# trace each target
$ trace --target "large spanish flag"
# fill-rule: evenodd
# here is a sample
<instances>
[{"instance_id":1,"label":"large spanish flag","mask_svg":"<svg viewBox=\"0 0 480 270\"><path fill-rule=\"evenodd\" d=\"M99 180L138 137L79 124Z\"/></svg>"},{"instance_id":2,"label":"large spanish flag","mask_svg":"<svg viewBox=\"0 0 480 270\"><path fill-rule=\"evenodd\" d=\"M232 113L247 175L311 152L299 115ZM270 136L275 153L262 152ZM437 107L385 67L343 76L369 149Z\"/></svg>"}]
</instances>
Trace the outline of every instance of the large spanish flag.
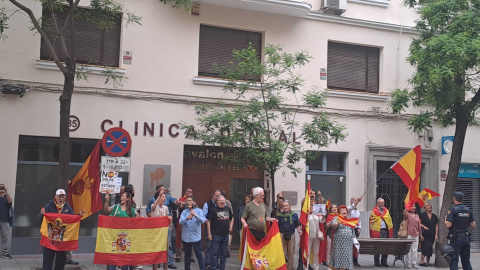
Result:
<instances>
[{"instance_id":1,"label":"large spanish flag","mask_svg":"<svg viewBox=\"0 0 480 270\"><path fill-rule=\"evenodd\" d=\"M100 215L98 222L97 239L94 260L94 264L115 265L148 265L162 263L167 263L167 258L168 244L167 240L168 236L168 227L170 222L167 217L155 217L145 218L147 217L131 218L117 217Z\"/></svg>"},{"instance_id":2,"label":"large spanish flag","mask_svg":"<svg viewBox=\"0 0 480 270\"><path fill-rule=\"evenodd\" d=\"M427 188L426 188L420 192L416 201L419 205L422 208L427 200L431 200L432 198L441 196L441 195Z\"/></svg>"},{"instance_id":3,"label":"large spanish flag","mask_svg":"<svg viewBox=\"0 0 480 270\"><path fill-rule=\"evenodd\" d=\"M80 170L74 178L69 184L68 193L68 201L75 213L79 213L82 209L85 213L82 218L83 219L104 208L103 207L101 196L99 192L100 178L99 168L100 150L100 139Z\"/></svg>"},{"instance_id":4,"label":"large spanish flag","mask_svg":"<svg viewBox=\"0 0 480 270\"><path fill-rule=\"evenodd\" d=\"M405 200L406 204L407 202L414 201L418 198L419 190L420 179L421 163L422 156L421 151L421 146L417 145L394 164L390 167L397 173L409 190L409 193Z\"/></svg>"},{"instance_id":5,"label":"large spanish flag","mask_svg":"<svg viewBox=\"0 0 480 270\"><path fill-rule=\"evenodd\" d=\"M244 228L244 230L247 230L246 243L247 243L245 255L241 269L246 270L274 270L276 269L287 270L284 253L283 253L281 237L278 226L278 222L275 220L266 235L265 238L258 242L250 231Z\"/></svg>"},{"instance_id":6,"label":"large spanish flag","mask_svg":"<svg viewBox=\"0 0 480 270\"><path fill-rule=\"evenodd\" d=\"M309 243L308 238L309 240L309 226L308 215L310 215L311 202L310 201L310 181L308 181L306 193L300 216L300 222L302 225L302 234L300 238L300 245L299 243L302 253L302 261L305 267L308 266L308 261Z\"/></svg>"},{"instance_id":7,"label":"large spanish flag","mask_svg":"<svg viewBox=\"0 0 480 270\"><path fill-rule=\"evenodd\" d=\"M78 250L78 242L79 228L81 216L77 215L64 214L50 213L45 213L40 230L41 236L40 244L45 247L57 251L63 251Z\"/></svg>"}]
</instances>

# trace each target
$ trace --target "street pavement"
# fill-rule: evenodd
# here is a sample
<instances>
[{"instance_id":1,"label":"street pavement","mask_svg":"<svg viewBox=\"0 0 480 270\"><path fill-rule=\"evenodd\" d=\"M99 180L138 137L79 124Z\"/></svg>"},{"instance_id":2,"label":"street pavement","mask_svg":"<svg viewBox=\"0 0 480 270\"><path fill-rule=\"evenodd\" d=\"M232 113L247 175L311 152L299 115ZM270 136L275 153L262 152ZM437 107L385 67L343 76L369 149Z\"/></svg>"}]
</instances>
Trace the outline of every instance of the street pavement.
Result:
<instances>
[{"instance_id":1,"label":"street pavement","mask_svg":"<svg viewBox=\"0 0 480 270\"><path fill-rule=\"evenodd\" d=\"M13 256L13 259L0 259L0 270L34 270L42 268L42 254L37 254L35 255L23 255ZM106 269L106 266L93 264L94 254L76 254L74 251L74 260L80 263L77 265L66 265L65 270L71 270L100 269ZM360 255L359 260L361 267L356 269L366 270L391 269L403 269L403 264L399 261L395 262L395 267L393 267L394 256L389 256L388 260L389 268L374 267L373 255ZM226 270L239 270L241 267L241 263L237 261L238 251L232 250L232 257L227 258ZM473 269L480 269L480 253L471 253L471 260ZM179 270L185 270L183 260L179 263L175 263ZM197 262L191 264L191 270L199 270ZM419 267L421 270L438 269L432 266L430 267ZM148 266L140 266L136 269L153 269L150 265ZM327 266L321 265L319 269L324 270L328 269ZM418 256L420 260L420 253ZM461 269L461 263L459 267Z\"/></svg>"}]
</instances>

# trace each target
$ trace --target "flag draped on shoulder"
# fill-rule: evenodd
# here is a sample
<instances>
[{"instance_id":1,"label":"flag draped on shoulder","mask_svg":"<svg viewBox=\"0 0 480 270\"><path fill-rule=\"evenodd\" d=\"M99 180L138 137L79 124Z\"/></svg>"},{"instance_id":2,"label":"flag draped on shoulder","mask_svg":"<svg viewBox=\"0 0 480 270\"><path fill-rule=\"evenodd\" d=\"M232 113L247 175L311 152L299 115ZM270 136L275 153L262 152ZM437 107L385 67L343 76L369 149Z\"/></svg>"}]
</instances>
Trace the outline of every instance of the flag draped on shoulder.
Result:
<instances>
[{"instance_id":1,"label":"flag draped on shoulder","mask_svg":"<svg viewBox=\"0 0 480 270\"><path fill-rule=\"evenodd\" d=\"M43 219L42 224L40 229L41 237L40 244L45 247L57 251L63 251L78 250L78 242L79 228L81 216L77 215L63 214L49 213L45 213Z\"/></svg>"},{"instance_id":2,"label":"flag draped on shoulder","mask_svg":"<svg viewBox=\"0 0 480 270\"><path fill-rule=\"evenodd\" d=\"M308 266L308 262L309 240L308 242L309 234L309 227L308 216L310 213L311 204L310 199L310 181L308 181L306 193L299 220L302 225L302 234L300 238L300 247L302 251L302 261L304 266Z\"/></svg>"},{"instance_id":3,"label":"flag draped on shoulder","mask_svg":"<svg viewBox=\"0 0 480 270\"><path fill-rule=\"evenodd\" d=\"M100 139L78 173L69 184L68 193L68 201L76 214L83 210L85 213L82 218L83 219L104 208L103 207L101 196L99 191L100 179L99 167L100 151Z\"/></svg>"},{"instance_id":4,"label":"flag draped on shoulder","mask_svg":"<svg viewBox=\"0 0 480 270\"><path fill-rule=\"evenodd\" d=\"M273 270L277 269L282 270L287 270L284 253L283 253L281 237L277 221L274 221L273 224L268 231L265 237L259 243L255 238L251 232L246 229L246 243L245 254L241 270Z\"/></svg>"},{"instance_id":5,"label":"flag draped on shoulder","mask_svg":"<svg viewBox=\"0 0 480 270\"><path fill-rule=\"evenodd\" d=\"M420 192L416 201L419 205L421 207L423 207L426 201L430 200L435 197L440 197L441 195L427 188L426 188Z\"/></svg>"},{"instance_id":6,"label":"flag draped on shoulder","mask_svg":"<svg viewBox=\"0 0 480 270\"><path fill-rule=\"evenodd\" d=\"M388 209L384 207L383 214L379 211L378 206L376 206L372 211L370 217L370 237L373 238L380 238L381 222L384 221L387 227L389 235L389 239L393 237L393 222Z\"/></svg>"},{"instance_id":7,"label":"flag draped on shoulder","mask_svg":"<svg viewBox=\"0 0 480 270\"><path fill-rule=\"evenodd\" d=\"M349 218L344 218L343 216L339 215L337 217L338 223L349 227L354 228L358 225L359 221L359 219L357 218L353 218L347 219Z\"/></svg>"},{"instance_id":8,"label":"flag draped on shoulder","mask_svg":"<svg viewBox=\"0 0 480 270\"><path fill-rule=\"evenodd\" d=\"M134 218L117 217L100 215L98 223L97 237L94 260L94 264L113 265L147 265L167 262L168 228L170 222L167 217L152 217L148 218L144 217Z\"/></svg>"},{"instance_id":9,"label":"flag draped on shoulder","mask_svg":"<svg viewBox=\"0 0 480 270\"><path fill-rule=\"evenodd\" d=\"M417 200L419 192L420 176L422 155L421 150L421 146L417 145L394 164L393 164L391 168L402 180L409 190L405 202L406 203Z\"/></svg>"}]
</instances>

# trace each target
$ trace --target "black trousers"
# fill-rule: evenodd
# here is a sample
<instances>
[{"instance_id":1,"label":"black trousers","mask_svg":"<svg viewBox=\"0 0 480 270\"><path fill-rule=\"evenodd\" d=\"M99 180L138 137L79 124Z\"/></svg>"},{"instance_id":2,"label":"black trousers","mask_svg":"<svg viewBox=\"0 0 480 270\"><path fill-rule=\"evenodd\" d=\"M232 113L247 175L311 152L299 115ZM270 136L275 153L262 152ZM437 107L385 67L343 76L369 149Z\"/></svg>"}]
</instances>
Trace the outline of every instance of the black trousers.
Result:
<instances>
[{"instance_id":1,"label":"black trousers","mask_svg":"<svg viewBox=\"0 0 480 270\"><path fill-rule=\"evenodd\" d=\"M470 261L470 240L468 236L457 236L454 241L451 242L451 246L454 248L455 252L453 256L451 258L450 266L450 270L456 270L458 269L459 257L461 258L462 268L465 270L472 270L472 267Z\"/></svg>"},{"instance_id":2,"label":"black trousers","mask_svg":"<svg viewBox=\"0 0 480 270\"><path fill-rule=\"evenodd\" d=\"M387 229L381 229L380 232L380 238L389 238L388 231ZM381 256L381 260L380 264L382 265L386 265L387 263L388 254L382 254ZM379 263L379 261L380 255L374 255L374 261L377 266Z\"/></svg>"},{"instance_id":3,"label":"black trousers","mask_svg":"<svg viewBox=\"0 0 480 270\"><path fill-rule=\"evenodd\" d=\"M43 270L52 270L53 266L53 262L55 259L55 266L54 270L63 270L66 262L66 255L67 251L57 251L44 247L43 248Z\"/></svg>"},{"instance_id":4,"label":"black trousers","mask_svg":"<svg viewBox=\"0 0 480 270\"><path fill-rule=\"evenodd\" d=\"M250 232L252 233L256 240L260 242L266 235L267 234L263 231L259 231L251 229Z\"/></svg>"}]
</instances>

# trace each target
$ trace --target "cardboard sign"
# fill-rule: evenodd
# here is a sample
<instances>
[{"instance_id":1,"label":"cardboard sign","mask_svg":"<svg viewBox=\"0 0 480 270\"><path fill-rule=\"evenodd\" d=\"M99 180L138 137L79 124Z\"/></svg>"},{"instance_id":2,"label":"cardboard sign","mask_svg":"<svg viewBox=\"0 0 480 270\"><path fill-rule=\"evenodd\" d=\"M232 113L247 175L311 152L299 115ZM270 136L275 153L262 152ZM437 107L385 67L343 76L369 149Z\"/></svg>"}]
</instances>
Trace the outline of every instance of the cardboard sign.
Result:
<instances>
[{"instance_id":1,"label":"cardboard sign","mask_svg":"<svg viewBox=\"0 0 480 270\"><path fill-rule=\"evenodd\" d=\"M101 171L101 179L99 191L101 193L107 193L111 194L120 192L121 182L122 179L118 177L118 172L115 172ZM117 180L120 179L120 181Z\"/></svg>"},{"instance_id":2,"label":"cardboard sign","mask_svg":"<svg viewBox=\"0 0 480 270\"><path fill-rule=\"evenodd\" d=\"M324 204L313 204L313 213L317 215L326 215L326 205Z\"/></svg>"}]
</instances>

